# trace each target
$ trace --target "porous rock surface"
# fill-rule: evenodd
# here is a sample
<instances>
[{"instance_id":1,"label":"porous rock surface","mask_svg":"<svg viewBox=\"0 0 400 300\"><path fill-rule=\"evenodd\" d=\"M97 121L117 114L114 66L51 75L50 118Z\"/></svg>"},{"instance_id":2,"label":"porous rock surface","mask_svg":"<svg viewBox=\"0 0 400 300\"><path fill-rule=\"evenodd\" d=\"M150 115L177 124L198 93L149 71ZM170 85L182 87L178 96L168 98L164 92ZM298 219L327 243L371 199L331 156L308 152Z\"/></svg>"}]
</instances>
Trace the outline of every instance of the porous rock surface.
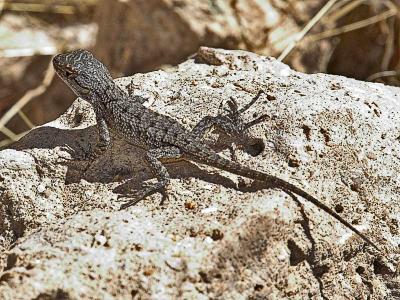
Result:
<instances>
[{"instance_id":1,"label":"porous rock surface","mask_svg":"<svg viewBox=\"0 0 400 300\"><path fill-rule=\"evenodd\" d=\"M172 117L190 129L204 116L221 112L220 104L233 96L242 107L262 89L266 92L243 116L247 121L265 113L269 119L250 130L258 144L235 152L237 159L247 166L273 174L301 187L334 209L372 239L381 249L376 251L331 217L295 195L290 195L279 189L266 188L228 173L194 163L178 163L167 166L173 179L168 189L169 198L160 206L161 195L154 195L126 210L118 210L122 200L117 196L140 188L143 181L155 180L144 160L142 150L114 138L112 148L92 162L78 160L97 143L94 116L90 105L79 99L57 120L35 129L11 147L0 151L0 233L1 252L0 299L374 299L395 299L400 297L399 262L400 124L400 89L323 74L307 75L296 72L273 59L246 52L201 48L195 56L176 67L116 80L130 93L148 97L147 106ZM214 133L208 136L226 157L231 155L223 136Z\"/></svg>"}]
</instances>

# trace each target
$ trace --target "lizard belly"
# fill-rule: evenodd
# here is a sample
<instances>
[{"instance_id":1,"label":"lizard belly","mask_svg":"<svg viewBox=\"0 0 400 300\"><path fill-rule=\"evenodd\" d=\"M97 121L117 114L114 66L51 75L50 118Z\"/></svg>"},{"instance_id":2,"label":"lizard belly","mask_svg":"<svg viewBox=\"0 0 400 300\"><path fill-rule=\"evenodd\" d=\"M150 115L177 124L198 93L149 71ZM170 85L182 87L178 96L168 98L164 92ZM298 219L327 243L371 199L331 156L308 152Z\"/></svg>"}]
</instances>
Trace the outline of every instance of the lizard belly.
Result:
<instances>
[{"instance_id":1,"label":"lizard belly","mask_svg":"<svg viewBox=\"0 0 400 300\"><path fill-rule=\"evenodd\" d=\"M115 119L110 122L109 127L112 128L112 131L114 135L132 145L145 149L150 149L149 144L147 144L145 140L141 137L140 132L133 124L119 120Z\"/></svg>"}]
</instances>

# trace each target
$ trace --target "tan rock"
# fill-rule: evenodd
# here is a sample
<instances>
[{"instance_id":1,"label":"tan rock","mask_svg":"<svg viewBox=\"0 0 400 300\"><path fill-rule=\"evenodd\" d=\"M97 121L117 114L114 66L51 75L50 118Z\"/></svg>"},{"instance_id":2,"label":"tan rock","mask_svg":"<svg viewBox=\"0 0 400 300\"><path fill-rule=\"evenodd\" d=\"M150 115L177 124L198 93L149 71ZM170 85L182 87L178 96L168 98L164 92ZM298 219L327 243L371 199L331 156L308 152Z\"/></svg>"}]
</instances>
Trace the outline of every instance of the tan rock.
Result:
<instances>
[{"instance_id":1,"label":"tan rock","mask_svg":"<svg viewBox=\"0 0 400 300\"><path fill-rule=\"evenodd\" d=\"M111 149L91 163L73 160L97 142L93 113L89 105L77 99L67 112L56 120L33 130L11 148L0 151L0 233L3 250L1 256L0 299L70 298L75 299L216 299L324 299L394 299L399 296L399 249L400 123L400 89L323 74L307 75L296 72L273 59L241 51L200 49L196 57L168 70L136 75L116 81L133 93L147 97L150 108L171 116L191 129L204 115L216 115L221 102L233 97L243 106L262 89L267 93L243 116L246 120L265 113L270 119L250 130L260 143L237 153L238 160L250 167L274 174L303 188L340 213L379 245L381 252L377 252L336 221L299 197L289 195L278 189L264 189L255 184L241 182L236 176L201 165L186 163L168 165L173 178L167 202L160 206L160 195L155 195L124 211L120 211L116 193L140 188L142 182L153 178L140 149L114 139ZM221 135L216 144L223 155L230 155Z\"/></svg>"}]
</instances>

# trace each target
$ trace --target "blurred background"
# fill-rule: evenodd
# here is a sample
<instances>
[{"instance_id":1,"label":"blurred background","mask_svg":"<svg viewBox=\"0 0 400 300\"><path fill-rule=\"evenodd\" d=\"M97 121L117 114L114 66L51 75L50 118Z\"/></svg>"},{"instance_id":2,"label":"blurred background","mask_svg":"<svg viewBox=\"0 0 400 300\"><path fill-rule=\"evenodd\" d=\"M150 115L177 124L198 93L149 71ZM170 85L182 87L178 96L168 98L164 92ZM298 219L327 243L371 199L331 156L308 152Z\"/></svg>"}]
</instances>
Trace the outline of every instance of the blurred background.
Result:
<instances>
[{"instance_id":1,"label":"blurred background","mask_svg":"<svg viewBox=\"0 0 400 300\"><path fill-rule=\"evenodd\" d=\"M320 72L341 75L367 81L379 82L395 86L400 86L400 33L399 10L400 0L170 0L0 0L0 147L17 140L31 128L57 118L68 107L76 97L55 75L50 63L52 56L60 52L81 48L89 49L109 67L114 77L119 77L158 69L178 64L197 51L199 46L249 50L262 55L274 56L296 70L308 73Z\"/></svg>"}]
</instances>

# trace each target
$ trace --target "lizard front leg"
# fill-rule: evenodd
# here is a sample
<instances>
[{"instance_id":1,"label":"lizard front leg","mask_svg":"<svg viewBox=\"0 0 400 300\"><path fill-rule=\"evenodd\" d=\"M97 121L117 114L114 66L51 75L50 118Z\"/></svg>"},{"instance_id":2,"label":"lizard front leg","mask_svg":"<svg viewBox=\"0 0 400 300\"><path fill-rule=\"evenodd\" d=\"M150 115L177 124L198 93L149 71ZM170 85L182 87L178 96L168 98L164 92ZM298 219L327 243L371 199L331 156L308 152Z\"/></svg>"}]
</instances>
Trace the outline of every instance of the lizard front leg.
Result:
<instances>
[{"instance_id":1,"label":"lizard front leg","mask_svg":"<svg viewBox=\"0 0 400 300\"><path fill-rule=\"evenodd\" d=\"M128 207L136 204L144 198L158 192L162 193L164 198L166 196L164 190L166 186L170 182L170 177L168 171L161 161L168 160L170 161L177 160L183 156L179 148L171 146L155 149L150 149L146 154L146 159L150 165L154 174L157 178L158 182L149 186L147 186L142 190L133 195L132 195L134 199L122 205L120 209L124 209Z\"/></svg>"},{"instance_id":2,"label":"lizard front leg","mask_svg":"<svg viewBox=\"0 0 400 300\"><path fill-rule=\"evenodd\" d=\"M110 134L107 123L106 122L104 118L98 118L97 121L97 125L99 138L97 146L103 152L107 149L111 142Z\"/></svg>"},{"instance_id":3,"label":"lizard front leg","mask_svg":"<svg viewBox=\"0 0 400 300\"><path fill-rule=\"evenodd\" d=\"M90 145L83 148L83 156L81 156L75 157L75 159L84 161L88 161L96 159L97 157L105 152L111 143L111 139L109 130L108 126L103 118L97 117L96 116L97 122L98 140L96 146L94 146L94 147Z\"/></svg>"},{"instance_id":4,"label":"lizard front leg","mask_svg":"<svg viewBox=\"0 0 400 300\"><path fill-rule=\"evenodd\" d=\"M225 115L209 116L204 117L193 129L191 132L200 137L204 136L207 131L212 128L218 128L227 134L232 135L238 135L243 134L243 131L265 120L268 116L263 115L249 122L245 123L240 115L251 107L260 97L263 93L265 92L261 90L251 101L242 108L238 109L237 101L232 98L227 102L229 107L228 114Z\"/></svg>"},{"instance_id":5,"label":"lizard front leg","mask_svg":"<svg viewBox=\"0 0 400 300\"><path fill-rule=\"evenodd\" d=\"M104 118L96 116L97 122L98 137L98 141L96 146L94 150L90 150L90 152L87 156L88 158L93 160L106 151L109 146L111 142L111 139L109 129L107 124Z\"/></svg>"}]
</instances>

